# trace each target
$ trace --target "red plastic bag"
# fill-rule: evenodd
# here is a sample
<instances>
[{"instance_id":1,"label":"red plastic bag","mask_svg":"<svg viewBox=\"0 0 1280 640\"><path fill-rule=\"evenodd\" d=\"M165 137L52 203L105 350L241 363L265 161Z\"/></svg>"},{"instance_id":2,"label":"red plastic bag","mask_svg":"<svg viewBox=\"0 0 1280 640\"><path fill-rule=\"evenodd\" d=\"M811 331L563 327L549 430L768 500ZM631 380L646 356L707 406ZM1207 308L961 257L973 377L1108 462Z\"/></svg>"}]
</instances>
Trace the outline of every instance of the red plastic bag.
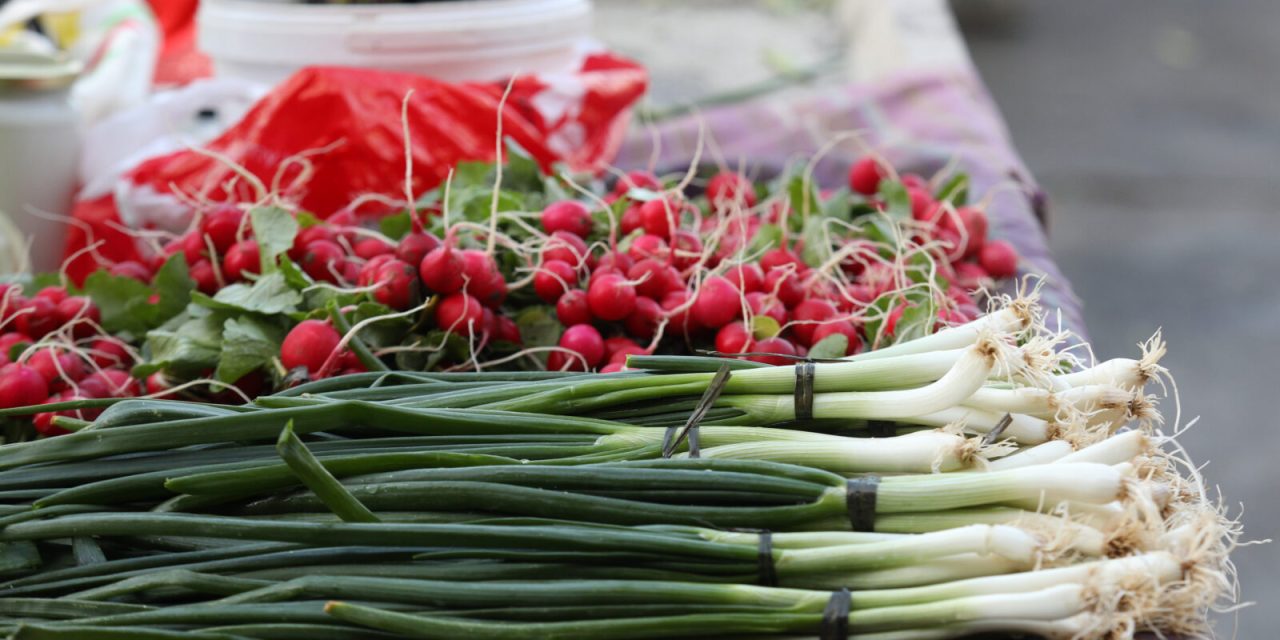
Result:
<instances>
[{"instance_id":1,"label":"red plastic bag","mask_svg":"<svg viewBox=\"0 0 1280 640\"><path fill-rule=\"evenodd\" d=\"M237 124L207 146L208 150L237 164L269 188L275 183L283 195L321 218L343 209L362 196L377 194L402 199L404 194L405 150L401 114L406 95L412 90L407 109L415 197L439 185L459 161L494 159L500 102L507 85L482 83L453 84L414 75L354 68L314 67L301 70L266 96ZM560 161L579 171L601 171L616 153L628 123L630 107L647 89L647 72L634 62L608 54L589 55L576 73L521 77L514 82L501 112L503 135L529 152L545 169ZM144 248L132 237L119 212L185 206L184 197L210 201L257 201L262 195L229 165L207 153L187 150L145 160L125 174L113 192L76 203L68 240L69 276L78 282L105 263L145 259ZM307 164L287 160L305 153ZM95 241L105 241L93 251L83 250ZM135 214L125 218L144 227ZM361 213L378 213L362 206Z\"/></svg>"}]
</instances>

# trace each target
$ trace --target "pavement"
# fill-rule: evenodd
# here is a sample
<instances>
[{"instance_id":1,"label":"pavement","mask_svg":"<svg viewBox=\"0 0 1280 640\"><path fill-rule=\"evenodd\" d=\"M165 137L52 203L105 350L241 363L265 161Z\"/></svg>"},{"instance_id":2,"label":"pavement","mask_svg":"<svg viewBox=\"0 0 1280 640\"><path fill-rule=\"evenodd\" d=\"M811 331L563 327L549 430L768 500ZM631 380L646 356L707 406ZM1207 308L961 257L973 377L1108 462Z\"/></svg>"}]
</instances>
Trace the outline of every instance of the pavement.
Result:
<instances>
[{"instance_id":1,"label":"pavement","mask_svg":"<svg viewBox=\"0 0 1280 640\"><path fill-rule=\"evenodd\" d=\"M1242 503L1246 539L1280 538L1280 446L1280 421L1269 402L1280 397L1280 184L1280 89L1275 66L1280 57L1280 4L1266 0L1222 0L1212 3L1119 3L1090 0L1060 3L989 0L960 3L963 27L974 61L1005 116L1015 144L1052 201L1051 241L1059 263L1083 300L1095 353L1132 354L1136 344L1161 327L1171 349L1165 363L1173 372L1180 392L1183 424L1201 418L1180 440L1238 515ZM831 2L607 0L598 2L597 35L612 46L647 63L654 73L653 103L660 107L768 78L779 64L802 66L821 60L842 46L838 23L830 18ZM1234 555L1244 599L1260 604L1218 618L1219 637L1255 640L1280 636L1280 550L1273 544L1242 547Z\"/></svg>"}]
</instances>

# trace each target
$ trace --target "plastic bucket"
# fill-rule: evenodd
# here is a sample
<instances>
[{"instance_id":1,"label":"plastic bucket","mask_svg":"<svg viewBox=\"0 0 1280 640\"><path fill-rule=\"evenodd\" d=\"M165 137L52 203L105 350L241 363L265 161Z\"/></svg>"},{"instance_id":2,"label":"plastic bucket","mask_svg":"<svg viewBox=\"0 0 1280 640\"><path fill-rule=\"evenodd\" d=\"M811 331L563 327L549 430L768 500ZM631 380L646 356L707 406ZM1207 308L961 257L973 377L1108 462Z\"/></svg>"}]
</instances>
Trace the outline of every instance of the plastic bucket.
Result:
<instances>
[{"instance_id":1,"label":"plastic bucket","mask_svg":"<svg viewBox=\"0 0 1280 640\"><path fill-rule=\"evenodd\" d=\"M516 74L570 71L582 44L589 39L591 24L590 0L459 0L414 4L341 5L310 5L261 0L202 0L198 17L199 47L212 58L215 74L275 84L302 67L312 65L354 66L415 73L450 81L494 81Z\"/></svg>"}]
</instances>

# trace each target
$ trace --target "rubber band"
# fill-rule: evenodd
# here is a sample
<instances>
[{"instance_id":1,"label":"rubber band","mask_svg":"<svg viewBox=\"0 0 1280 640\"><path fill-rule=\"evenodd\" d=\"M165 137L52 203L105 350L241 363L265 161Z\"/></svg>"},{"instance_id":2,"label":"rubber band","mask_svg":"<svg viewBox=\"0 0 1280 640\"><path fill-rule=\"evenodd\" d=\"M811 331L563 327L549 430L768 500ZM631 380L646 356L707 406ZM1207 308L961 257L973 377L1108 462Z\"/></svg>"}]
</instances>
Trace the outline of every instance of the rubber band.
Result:
<instances>
[{"instance_id":1,"label":"rubber band","mask_svg":"<svg viewBox=\"0 0 1280 640\"><path fill-rule=\"evenodd\" d=\"M772 533L766 530L758 533L758 556L757 554L759 582L762 586L776 587L778 583L776 568L774 563L772 539Z\"/></svg>"},{"instance_id":2,"label":"rubber band","mask_svg":"<svg viewBox=\"0 0 1280 640\"><path fill-rule=\"evenodd\" d=\"M832 593L824 609L819 638L821 640L845 640L849 639L848 618L851 608L851 592L846 588Z\"/></svg>"},{"instance_id":3,"label":"rubber band","mask_svg":"<svg viewBox=\"0 0 1280 640\"><path fill-rule=\"evenodd\" d=\"M876 511L877 494L880 478L874 475L867 475L848 479L846 486L846 506L852 530L860 532L874 532Z\"/></svg>"},{"instance_id":4,"label":"rubber band","mask_svg":"<svg viewBox=\"0 0 1280 640\"><path fill-rule=\"evenodd\" d=\"M698 404L690 415L685 424L673 438L670 428L664 438L662 450L662 458L670 458L682 442L687 438L689 443L689 458L700 458L700 447L697 427L715 403L731 376L730 367L726 362L717 372L709 384Z\"/></svg>"},{"instance_id":5,"label":"rubber band","mask_svg":"<svg viewBox=\"0 0 1280 640\"><path fill-rule=\"evenodd\" d=\"M794 395L794 412L796 421L813 420L814 386L816 368L814 362L804 362L795 365L795 371L796 379Z\"/></svg>"}]
</instances>

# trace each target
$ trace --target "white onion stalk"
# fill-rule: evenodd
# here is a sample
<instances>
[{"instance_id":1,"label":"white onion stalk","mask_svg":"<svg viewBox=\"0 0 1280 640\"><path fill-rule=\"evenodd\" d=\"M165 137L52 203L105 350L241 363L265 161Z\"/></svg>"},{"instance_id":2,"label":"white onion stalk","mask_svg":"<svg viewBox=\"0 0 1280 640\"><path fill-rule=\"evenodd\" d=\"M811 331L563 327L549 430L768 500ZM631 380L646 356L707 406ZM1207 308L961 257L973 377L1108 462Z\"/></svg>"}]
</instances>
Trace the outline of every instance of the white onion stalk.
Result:
<instances>
[{"instance_id":1,"label":"white onion stalk","mask_svg":"<svg viewBox=\"0 0 1280 640\"><path fill-rule=\"evenodd\" d=\"M1005 414L959 406L945 409L925 415L902 418L901 421L906 423L939 428L954 424L962 427L965 432L982 435L991 432L1003 418ZM1002 439L1010 439L1019 444L1025 445L1040 444L1052 439L1056 434L1056 427L1045 420L1021 414L1010 414L1012 421L1003 432Z\"/></svg>"},{"instance_id":2,"label":"white onion stalk","mask_svg":"<svg viewBox=\"0 0 1280 640\"><path fill-rule=\"evenodd\" d=\"M910 388L934 382L951 370L965 353L966 349L954 349L943 351L934 351L866 361L834 363L826 362L815 363L814 388L816 392L863 391ZM735 371L724 387L727 394L791 393L795 388L796 376L793 367L763 367Z\"/></svg>"},{"instance_id":3,"label":"white onion stalk","mask_svg":"<svg viewBox=\"0 0 1280 640\"><path fill-rule=\"evenodd\" d=\"M1140 431L1132 430L1116 434L1066 456L1056 462L1065 463L1087 462L1114 465L1131 461L1154 450L1154 444L1151 437Z\"/></svg>"},{"instance_id":4,"label":"white onion stalk","mask_svg":"<svg viewBox=\"0 0 1280 640\"><path fill-rule=\"evenodd\" d=\"M1003 634L1016 633L1049 640L1078 640L1086 636L1089 630L1098 628L1101 624L1097 615L1084 613L1062 619L1051 621L1005 618L994 618L947 624L934 627L858 634L857 640L949 640L957 638L973 638L977 634ZM807 637L802 639L798 637L785 640L812 640Z\"/></svg>"},{"instance_id":5,"label":"white onion stalk","mask_svg":"<svg viewBox=\"0 0 1280 640\"><path fill-rule=\"evenodd\" d=\"M1118 358L1105 361L1089 368L1055 377L1062 383L1072 387L1096 384L1114 384L1132 391L1140 391L1150 382L1167 371L1157 363L1168 352L1159 332L1141 346L1143 352L1141 360Z\"/></svg>"},{"instance_id":6,"label":"white onion stalk","mask_svg":"<svg viewBox=\"0 0 1280 640\"><path fill-rule=\"evenodd\" d=\"M891 513L953 509L988 504L1012 503L1018 501L1035 501L1048 505L1069 502L1104 504L1121 498L1125 487L1123 473L1109 466L1087 463L1030 466L982 473L945 474L885 477L880 482L877 499L877 513Z\"/></svg>"},{"instance_id":7,"label":"white onion stalk","mask_svg":"<svg viewBox=\"0 0 1280 640\"><path fill-rule=\"evenodd\" d=\"M1022 564L998 555L969 553L922 560L907 566L856 572L815 573L781 581L786 585L801 588L836 590L843 588L857 590L899 588L935 584L977 577L1007 574L1021 571L1025 568Z\"/></svg>"},{"instance_id":8,"label":"white onion stalk","mask_svg":"<svg viewBox=\"0 0 1280 640\"><path fill-rule=\"evenodd\" d=\"M963 403L965 406L995 413L1025 414L1046 419L1058 416L1062 410L1087 412L1128 407L1133 393L1115 385L1088 385L1068 389L1059 393L1055 393L1042 389L1025 387L1014 389L981 388Z\"/></svg>"},{"instance_id":9,"label":"white onion stalk","mask_svg":"<svg viewBox=\"0 0 1280 640\"><path fill-rule=\"evenodd\" d=\"M992 595L978 595L920 604L883 607L859 610L855 607L849 615L849 629L859 635L868 632L916 628L994 619L1017 619L1052 621L1070 617L1090 610L1091 600L1085 586L1078 584L1066 584L1029 592Z\"/></svg>"},{"instance_id":10,"label":"white onion stalk","mask_svg":"<svg viewBox=\"0 0 1280 640\"><path fill-rule=\"evenodd\" d=\"M701 458L718 458L765 460L805 465L843 474L872 473L907 473L926 474L959 470L970 467L978 460L977 445L960 436L939 431L924 431L888 438L847 438L836 436L790 440L758 440L716 446L712 427L699 435L702 445ZM686 452L679 457L688 457Z\"/></svg>"},{"instance_id":11,"label":"white onion stalk","mask_svg":"<svg viewBox=\"0 0 1280 640\"><path fill-rule=\"evenodd\" d=\"M838 572L908 566L923 558L936 558L965 553L994 554L1029 568L1034 565L1042 545L1037 538L1019 528L1001 525L972 525L964 527L906 537L894 540L808 549L784 549L775 553L775 566L780 577L817 572Z\"/></svg>"},{"instance_id":12,"label":"white onion stalk","mask_svg":"<svg viewBox=\"0 0 1280 640\"><path fill-rule=\"evenodd\" d=\"M1021 450L1011 455L989 462L989 470L995 471L1035 465L1047 464L1061 461L1071 455L1075 450L1069 442L1062 440L1054 440Z\"/></svg>"},{"instance_id":13,"label":"white onion stalk","mask_svg":"<svg viewBox=\"0 0 1280 640\"><path fill-rule=\"evenodd\" d=\"M1012 302L1006 307L962 325L947 328L930 335L847 357L850 361L865 361L905 355L964 348L975 344L984 332L993 330L997 333L1018 333L1033 325L1035 321L1035 301L1030 298L1023 298Z\"/></svg>"}]
</instances>

